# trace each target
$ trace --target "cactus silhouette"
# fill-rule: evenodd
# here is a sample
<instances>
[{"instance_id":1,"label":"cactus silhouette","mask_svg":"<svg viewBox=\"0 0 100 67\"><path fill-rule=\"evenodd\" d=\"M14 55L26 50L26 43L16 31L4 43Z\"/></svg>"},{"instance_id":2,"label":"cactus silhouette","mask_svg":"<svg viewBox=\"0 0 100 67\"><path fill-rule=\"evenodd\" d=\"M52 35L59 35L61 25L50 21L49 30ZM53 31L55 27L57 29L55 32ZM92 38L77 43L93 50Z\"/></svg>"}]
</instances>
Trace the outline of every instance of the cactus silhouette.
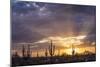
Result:
<instances>
[{"instance_id":1,"label":"cactus silhouette","mask_svg":"<svg viewBox=\"0 0 100 67\"><path fill-rule=\"evenodd\" d=\"M39 57L39 54L37 50L37 57Z\"/></svg>"},{"instance_id":2,"label":"cactus silhouette","mask_svg":"<svg viewBox=\"0 0 100 67\"><path fill-rule=\"evenodd\" d=\"M31 56L30 45L28 45L27 50L27 57L30 57Z\"/></svg>"},{"instance_id":3,"label":"cactus silhouette","mask_svg":"<svg viewBox=\"0 0 100 67\"><path fill-rule=\"evenodd\" d=\"M45 53L46 58L48 56L48 52L46 48Z\"/></svg>"},{"instance_id":4,"label":"cactus silhouette","mask_svg":"<svg viewBox=\"0 0 100 67\"><path fill-rule=\"evenodd\" d=\"M49 46L49 53L51 57L54 56L55 52L55 47L52 42L52 40L50 41L51 43Z\"/></svg>"},{"instance_id":5,"label":"cactus silhouette","mask_svg":"<svg viewBox=\"0 0 100 67\"><path fill-rule=\"evenodd\" d=\"M73 44L72 45L72 56L75 55L75 48Z\"/></svg>"},{"instance_id":6,"label":"cactus silhouette","mask_svg":"<svg viewBox=\"0 0 100 67\"><path fill-rule=\"evenodd\" d=\"M22 49L22 56L25 57L25 46L23 44Z\"/></svg>"}]
</instances>

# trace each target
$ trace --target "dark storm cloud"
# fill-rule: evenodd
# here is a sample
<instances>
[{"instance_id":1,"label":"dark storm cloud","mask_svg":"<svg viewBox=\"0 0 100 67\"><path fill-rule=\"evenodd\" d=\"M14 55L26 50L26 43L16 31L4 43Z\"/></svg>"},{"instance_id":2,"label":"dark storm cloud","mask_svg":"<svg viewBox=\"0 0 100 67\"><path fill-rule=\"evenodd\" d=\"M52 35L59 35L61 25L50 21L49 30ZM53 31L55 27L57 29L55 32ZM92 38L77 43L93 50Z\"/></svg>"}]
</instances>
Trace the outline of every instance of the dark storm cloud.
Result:
<instances>
[{"instance_id":1,"label":"dark storm cloud","mask_svg":"<svg viewBox=\"0 0 100 67\"><path fill-rule=\"evenodd\" d=\"M16 43L25 42L35 42L42 39L43 38L50 36L68 35L72 34L73 31L73 35L80 35L80 33L82 33L87 32L89 37L85 38L89 40L90 40L92 36L90 35L94 34L95 35L95 25L93 24L97 23L95 21L95 11L96 7L94 6L87 6L73 5L57 4L43 3L27 2L23 2L19 1L21 2L16 2L12 3L11 7L12 9L12 40L14 43L18 42ZM94 36L93 36L94 39L96 37Z\"/></svg>"},{"instance_id":2,"label":"dark storm cloud","mask_svg":"<svg viewBox=\"0 0 100 67\"><path fill-rule=\"evenodd\" d=\"M96 34L91 34L89 35L82 41L90 43L94 42L96 42ZM88 44L90 45L92 44Z\"/></svg>"},{"instance_id":3,"label":"dark storm cloud","mask_svg":"<svg viewBox=\"0 0 100 67\"><path fill-rule=\"evenodd\" d=\"M30 30L29 26L25 25L26 24L21 23L18 21L12 24L12 38L13 42L34 42L39 39L43 37L44 36L40 34L34 31L34 32Z\"/></svg>"},{"instance_id":4,"label":"dark storm cloud","mask_svg":"<svg viewBox=\"0 0 100 67\"><path fill-rule=\"evenodd\" d=\"M94 15L95 16L96 11L96 7L94 6L87 6L83 5L85 6L79 5L76 6L72 9L76 12L86 14L90 15ZM91 7L91 8L90 9L90 7Z\"/></svg>"}]
</instances>

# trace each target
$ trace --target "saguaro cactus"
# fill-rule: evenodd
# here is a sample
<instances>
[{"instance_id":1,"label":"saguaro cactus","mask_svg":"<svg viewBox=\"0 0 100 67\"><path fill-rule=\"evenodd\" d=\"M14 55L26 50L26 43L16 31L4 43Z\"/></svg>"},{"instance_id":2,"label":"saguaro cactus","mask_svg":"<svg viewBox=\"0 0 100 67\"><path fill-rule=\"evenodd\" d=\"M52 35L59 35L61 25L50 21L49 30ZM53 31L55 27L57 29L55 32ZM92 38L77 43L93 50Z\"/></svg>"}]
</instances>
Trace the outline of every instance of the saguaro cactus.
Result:
<instances>
[{"instance_id":1,"label":"saguaro cactus","mask_svg":"<svg viewBox=\"0 0 100 67\"><path fill-rule=\"evenodd\" d=\"M39 54L37 50L37 57L39 57Z\"/></svg>"},{"instance_id":2,"label":"saguaro cactus","mask_svg":"<svg viewBox=\"0 0 100 67\"><path fill-rule=\"evenodd\" d=\"M16 52L13 54L13 57L16 57L14 58L19 57L18 52Z\"/></svg>"},{"instance_id":3,"label":"saguaro cactus","mask_svg":"<svg viewBox=\"0 0 100 67\"><path fill-rule=\"evenodd\" d=\"M27 57L30 57L31 56L30 45L28 45L27 52Z\"/></svg>"},{"instance_id":4,"label":"saguaro cactus","mask_svg":"<svg viewBox=\"0 0 100 67\"><path fill-rule=\"evenodd\" d=\"M45 53L46 58L48 56L48 52L46 48Z\"/></svg>"},{"instance_id":5,"label":"saguaro cactus","mask_svg":"<svg viewBox=\"0 0 100 67\"><path fill-rule=\"evenodd\" d=\"M23 44L22 49L22 56L25 57L25 46Z\"/></svg>"},{"instance_id":6,"label":"saguaro cactus","mask_svg":"<svg viewBox=\"0 0 100 67\"><path fill-rule=\"evenodd\" d=\"M54 56L55 52L55 47L52 42L52 41L51 39L51 44L49 46L49 53L51 57Z\"/></svg>"},{"instance_id":7,"label":"saguaro cactus","mask_svg":"<svg viewBox=\"0 0 100 67\"><path fill-rule=\"evenodd\" d=\"M75 55L75 48L73 44L72 45L72 56Z\"/></svg>"}]
</instances>

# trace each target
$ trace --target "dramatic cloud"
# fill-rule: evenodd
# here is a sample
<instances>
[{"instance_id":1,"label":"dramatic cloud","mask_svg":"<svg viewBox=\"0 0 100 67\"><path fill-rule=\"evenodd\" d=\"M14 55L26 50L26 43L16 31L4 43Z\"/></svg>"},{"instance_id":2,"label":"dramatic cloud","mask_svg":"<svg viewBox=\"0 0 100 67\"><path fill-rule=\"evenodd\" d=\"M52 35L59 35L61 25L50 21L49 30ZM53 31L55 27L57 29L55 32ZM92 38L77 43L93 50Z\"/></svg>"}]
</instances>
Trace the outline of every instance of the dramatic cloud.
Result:
<instances>
[{"instance_id":1,"label":"dramatic cloud","mask_svg":"<svg viewBox=\"0 0 100 67\"><path fill-rule=\"evenodd\" d=\"M52 3L54 4L48 3L33 2L29 2L13 1L11 7L12 11L11 15L12 19L11 21L12 25L12 40L13 44L11 45L15 46L19 44L17 43L34 43L44 38L60 36L61 37L78 36L82 35L86 35L86 38L83 40L85 41L89 40L87 41L95 42L96 29L96 15L95 17L96 11L95 12L96 7L95 6L79 5L62 4L58 4ZM38 44L40 47L44 47L49 43L44 43L44 46L40 46L42 45Z\"/></svg>"}]
</instances>

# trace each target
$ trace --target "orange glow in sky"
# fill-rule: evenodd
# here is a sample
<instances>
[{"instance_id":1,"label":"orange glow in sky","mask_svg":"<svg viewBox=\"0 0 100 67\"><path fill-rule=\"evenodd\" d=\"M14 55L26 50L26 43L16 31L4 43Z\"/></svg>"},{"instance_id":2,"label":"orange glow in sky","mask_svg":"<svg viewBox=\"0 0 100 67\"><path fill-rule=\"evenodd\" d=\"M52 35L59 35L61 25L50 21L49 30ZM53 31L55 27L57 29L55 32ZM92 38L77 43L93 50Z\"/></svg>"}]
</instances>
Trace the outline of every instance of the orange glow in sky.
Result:
<instances>
[{"instance_id":1,"label":"orange glow in sky","mask_svg":"<svg viewBox=\"0 0 100 67\"><path fill-rule=\"evenodd\" d=\"M89 52L95 53L95 42L91 43L91 45L86 47L80 45L84 43L82 40L86 37L86 35L81 35L81 36L73 36L73 37L60 37L60 36L56 36L56 37L47 37L47 38L42 39L38 41L33 44L50 43L50 40L52 40L53 41L53 45L55 45L55 46L62 46L63 47L66 47L62 49L62 48L60 49L60 55L62 55L64 53L68 54L68 55L72 55L72 44L74 46L74 49L75 49L75 53L80 54L84 53L85 51L89 51ZM40 56L45 56L45 50L40 50L40 49L38 49L38 52ZM34 50L32 51L32 56L36 56L37 55L37 51L34 51ZM59 53L57 51L58 48L56 48L55 55L57 55ZM80 47L77 47L77 46L80 46ZM21 52L20 52L21 53ZM49 53L48 53L49 54ZM21 55L21 54L20 55Z\"/></svg>"},{"instance_id":2,"label":"orange glow in sky","mask_svg":"<svg viewBox=\"0 0 100 67\"><path fill-rule=\"evenodd\" d=\"M84 42L80 41L86 37L86 35L81 35L79 36L75 36L71 37L73 36L67 37L63 37L57 36L53 37L53 36L42 39L36 42L35 43L35 44L40 43L47 43L45 42L49 43L51 39L55 45L63 46L66 47L70 47L71 44L78 45L82 44Z\"/></svg>"}]
</instances>

